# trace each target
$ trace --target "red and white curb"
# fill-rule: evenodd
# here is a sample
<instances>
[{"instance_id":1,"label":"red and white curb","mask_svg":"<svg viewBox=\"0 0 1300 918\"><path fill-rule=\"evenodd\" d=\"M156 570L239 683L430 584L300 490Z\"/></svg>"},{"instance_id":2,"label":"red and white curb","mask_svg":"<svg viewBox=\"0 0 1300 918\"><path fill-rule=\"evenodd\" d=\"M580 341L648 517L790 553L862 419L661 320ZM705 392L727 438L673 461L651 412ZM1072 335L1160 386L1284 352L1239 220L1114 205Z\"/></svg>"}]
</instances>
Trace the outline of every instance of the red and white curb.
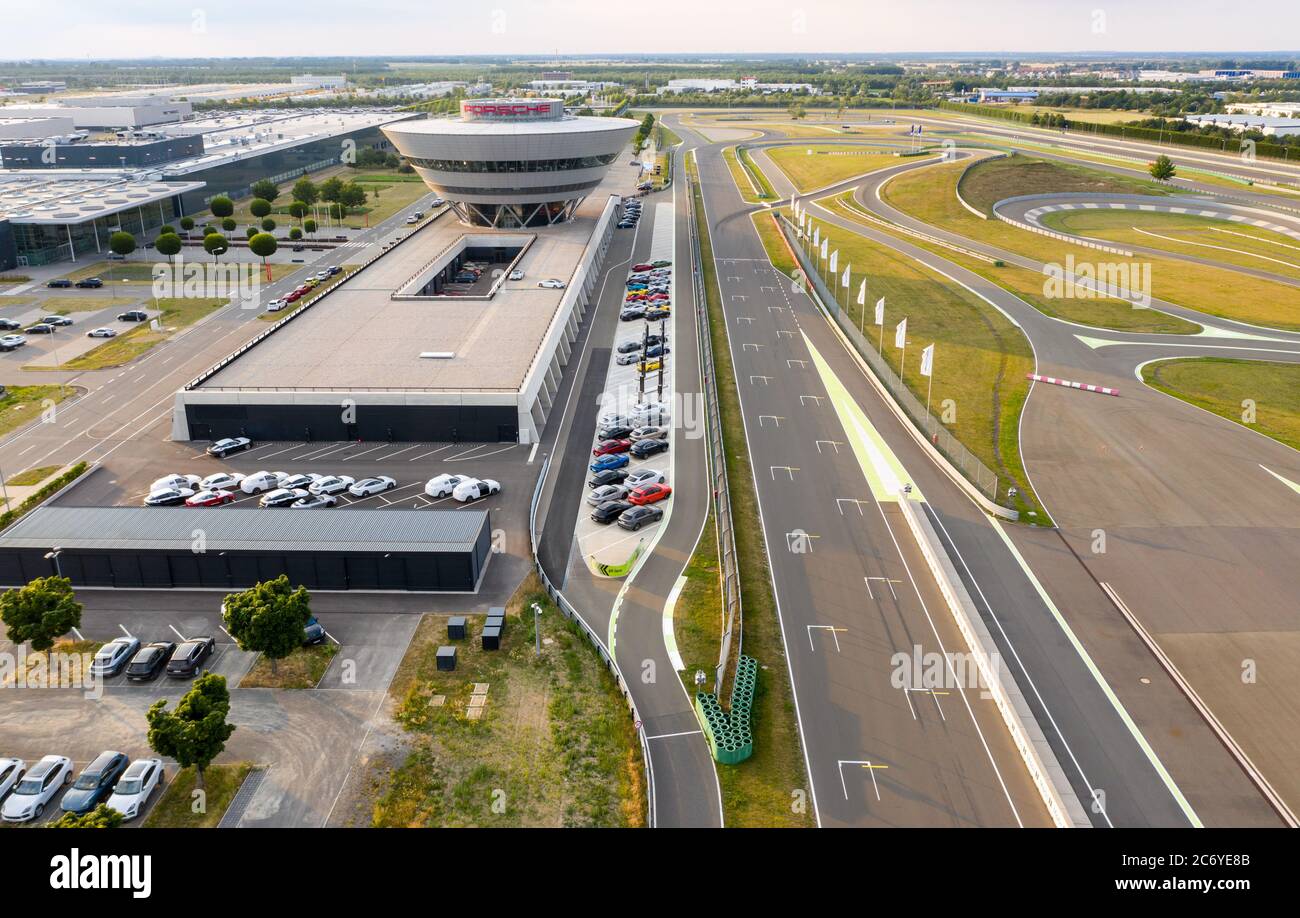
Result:
<instances>
[{"instance_id":1,"label":"red and white curb","mask_svg":"<svg viewBox=\"0 0 1300 918\"><path fill-rule=\"evenodd\" d=\"M1030 373L1027 378L1034 381L1113 396L1119 396L1118 389L1083 383Z\"/></svg>"}]
</instances>

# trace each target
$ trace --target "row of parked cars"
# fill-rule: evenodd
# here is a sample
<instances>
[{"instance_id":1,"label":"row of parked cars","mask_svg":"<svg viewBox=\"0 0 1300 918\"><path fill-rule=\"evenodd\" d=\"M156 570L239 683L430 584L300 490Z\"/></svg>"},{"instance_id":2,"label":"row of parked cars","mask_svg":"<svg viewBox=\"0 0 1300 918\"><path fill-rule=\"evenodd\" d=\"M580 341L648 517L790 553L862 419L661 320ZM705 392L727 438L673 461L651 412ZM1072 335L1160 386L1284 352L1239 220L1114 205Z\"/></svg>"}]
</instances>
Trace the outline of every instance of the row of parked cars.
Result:
<instances>
[{"instance_id":1,"label":"row of parked cars","mask_svg":"<svg viewBox=\"0 0 1300 918\"><path fill-rule=\"evenodd\" d=\"M322 283L341 273L343 269L338 266L329 266L310 276L297 287L283 297L274 299L267 304L266 312L271 313L281 311L310 292Z\"/></svg>"},{"instance_id":2,"label":"row of parked cars","mask_svg":"<svg viewBox=\"0 0 1300 918\"><path fill-rule=\"evenodd\" d=\"M617 224L617 228L622 229L635 228L640 219L642 206L640 201L636 199L629 199L624 201L622 215L620 220Z\"/></svg>"},{"instance_id":3,"label":"row of parked cars","mask_svg":"<svg viewBox=\"0 0 1300 918\"><path fill-rule=\"evenodd\" d=\"M54 334L58 328L75 325L73 318L55 314L44 317L37 322L23 329L22 323L6 317L0 317L0 331L12 332L0 337L0 351L11 351L26 344L27 340L24 334L13 333L22 328L26 334ZM143 310L130 310L117 316L118 321L133 322L147 321L148 316ZM107 326L91 329L86 336L93 338L108 338L117 336L117 330Z\"/></svg>"},{"instance_id":4,"label":"row of parked cars","mask_svg":"<svg viewBox=\"0 0 1300 918\"><path fill-rule=\"evenodd\" d=\"M338 496L345 493L358 498L368 497L397 487L396 480L386 475L355 479L350 476L260 471L247 475L235 472L222 471L206 476L175 474L164 476L151 483L149 495L144 499L145 506L165 506L212 507L234 502L241 491L244 495L263 494L258 506L309 509L334 506Z\"/></svg>"},{"instance_id":5,"label":"row of parked cars","mask_svg":"<svg viewBox=\"0 0 1300 918\"><path fill-rule=\"evenodd\" d=\"M663 518L663 510L660 504L672 495L665 472L650 468L631 469L631 459L643 460L669 450L671 414L669 406L659 402L645 402L633 406L624 413L608 411L597 418L597 444L593 447L587 501L594 508L589 518L600 524L615 523L632 532Z\"/></svg>"},{"instance_id":6,"label":"row of parked cars","mask_svg":"<svg viewBox=\"0 0 1300 918\"><path fill-rule=\"evenodd\" d=\"M627 280L625 293L620 315L621 321L633 321L639 319L650 321L660 321L671 316L671 265L670 261L659 261L635 265Z\"/></svg>"},{"instance_id":7,"label":"row of parked cars","mask_svg":"<svg viewBox=\"0 0 1300 918\"><path fill-rule=\"evenodd\" d=\"M6 822L20 823L38 820L62 788L71 785L59 803L61 811L79 814L88 813L102 802L129 821L140 815L153 794L163 782L164 770L162 759L150 757L131 761L125 754L111 750L99 753L73 781L73 762L68 756L47 754L29 769L21 758L0 757L0 816Z\"/></svg>"}]
</instances>

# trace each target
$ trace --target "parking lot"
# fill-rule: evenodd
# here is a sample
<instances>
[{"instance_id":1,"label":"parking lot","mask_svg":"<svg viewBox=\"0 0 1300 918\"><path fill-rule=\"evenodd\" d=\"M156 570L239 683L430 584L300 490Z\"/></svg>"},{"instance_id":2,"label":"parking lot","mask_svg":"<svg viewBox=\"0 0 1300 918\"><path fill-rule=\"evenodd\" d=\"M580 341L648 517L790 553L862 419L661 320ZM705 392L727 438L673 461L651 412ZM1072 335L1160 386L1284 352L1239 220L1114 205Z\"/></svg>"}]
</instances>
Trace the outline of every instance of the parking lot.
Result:
<instances>
[{"instance_id":1,"label":"parking lot","mask_svg":"<svg viewBox=\"0 0 1300 918\"><path fill-rule=\"evenodd\" d=\"M150 320L160 314L150 306L145 295L136 287L132 292L113 291L119 297L129 296L134 301L132 305L116 304L93 310L63 311L41 299L34 302L6 307L5 301L0 300L0 316L19 323L23 328L1 332L0 334L20 335L26 339L26 343L11 350L0 350L0 360L54 368L102 344L111 338L91 338L86 335L90 330L103 327L113 329L119 335L149 323L119 321L117 315L137 309L145 312ZM25 330L49 315L64 314L73 324L56 328L52 334L39 334ZM76 291L78 299L90 300L100 295L98 291ZM110 298L104 294L105 303Z\"/></svg>"}]
</instances>

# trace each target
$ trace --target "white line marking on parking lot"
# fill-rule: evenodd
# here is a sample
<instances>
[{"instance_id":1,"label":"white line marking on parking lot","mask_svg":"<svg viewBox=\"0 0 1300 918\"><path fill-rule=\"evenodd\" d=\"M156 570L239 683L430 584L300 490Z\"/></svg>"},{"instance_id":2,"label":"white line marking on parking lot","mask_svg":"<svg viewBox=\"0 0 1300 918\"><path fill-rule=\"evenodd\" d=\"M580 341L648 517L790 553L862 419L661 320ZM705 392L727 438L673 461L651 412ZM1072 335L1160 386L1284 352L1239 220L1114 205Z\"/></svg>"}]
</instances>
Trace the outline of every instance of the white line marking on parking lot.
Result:
<instances>
[{"instance_id":1,"label":"white line marking on parking lot","mask_svg":"<svg viewBox=\"0 0 1300 918\"><path fill-rule=\"evenodd\" d=\"M173 625L169 624L168 627L176 634L179 639L183 642L187 640L184 635L179 632Z\"/></svg>"},{"instance_id":2,"label":"white line marking on parking lot","mask_svg":"<svg viewBox=\"0 0 1300 918\"><path fill-rule=\"evenodd\" d=\"M540 445L540 441L534 442L534 443L530 452L528 460L527 459L528 464L532 464L537 452Z\"/></svg>"},{"instance_id":3,"label":"white line marking on parking lot","mask_svg":"<svg viewBox=\"0 0 1300 918\"><path fill-rule=\"evenodd\" d=\"M353 458L358 458L379 449L385 448L385 445L377 446L354 455L342 458L341 461L348 461Z\"/></svg>"},{"instance_id":4,"label":"white line marking on parking lot","mask_svg":"<svg viewBox=\"0 0 1300 918\"><path fill-rule=\"evenodd\" d=\"M410 462L416 461L422 458L436 454L452 447L455 444L447 444L431 451L420 454L407 460Z\"/></svg>"},{"instance_id":5,"label":"white line marking on parking lot","mask_svg":"<svg viewBox=\"0 0 1300 918\"><path fill-rule=\"evenodd\" d=\"M125 635L129 638L133 638L135 636L130 633L125 627L119 623L119 627Z\"/></svg>"}]
</instances>

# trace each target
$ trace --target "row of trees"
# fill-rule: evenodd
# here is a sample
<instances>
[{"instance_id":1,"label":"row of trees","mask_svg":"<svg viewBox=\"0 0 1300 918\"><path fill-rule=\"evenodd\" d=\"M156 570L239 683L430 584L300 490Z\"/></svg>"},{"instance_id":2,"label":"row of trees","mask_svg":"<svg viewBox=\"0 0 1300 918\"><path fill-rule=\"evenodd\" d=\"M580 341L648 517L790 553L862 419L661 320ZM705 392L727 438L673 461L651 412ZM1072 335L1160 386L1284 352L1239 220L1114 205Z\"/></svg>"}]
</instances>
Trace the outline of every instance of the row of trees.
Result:
<instances>
[{"instance_id":1,"label":"row of trees","mask_svg":"<svg viewBox=\"0 0 1300 918\"><path fill-rule=\"evenodd\" d=\"M195 679L189 691L170 709L166 700L158 700L146 711L147 743L157 755L174 759L181 768L195 767L197 786L204 787L204 772L221 753L236 727L228 722L230 699L225 677L207 672ZM283 574L275 580L259 583L247 590L227 596L223 606L223 625L242 651L259 653L270 660L273 674L277 663L302 645L304 629L311 616L309 592L303 587L292 588ZM36 652L49 652L58 640L81 624L83 608L75 597L69 577L36 578L25 586L0 593L0 619L14 644L27 644ZM53 825L57 827L113 827L121 823L121 815L102 805L90 813L79 816L67 813Z\"/></svg>"}]
</instances>

